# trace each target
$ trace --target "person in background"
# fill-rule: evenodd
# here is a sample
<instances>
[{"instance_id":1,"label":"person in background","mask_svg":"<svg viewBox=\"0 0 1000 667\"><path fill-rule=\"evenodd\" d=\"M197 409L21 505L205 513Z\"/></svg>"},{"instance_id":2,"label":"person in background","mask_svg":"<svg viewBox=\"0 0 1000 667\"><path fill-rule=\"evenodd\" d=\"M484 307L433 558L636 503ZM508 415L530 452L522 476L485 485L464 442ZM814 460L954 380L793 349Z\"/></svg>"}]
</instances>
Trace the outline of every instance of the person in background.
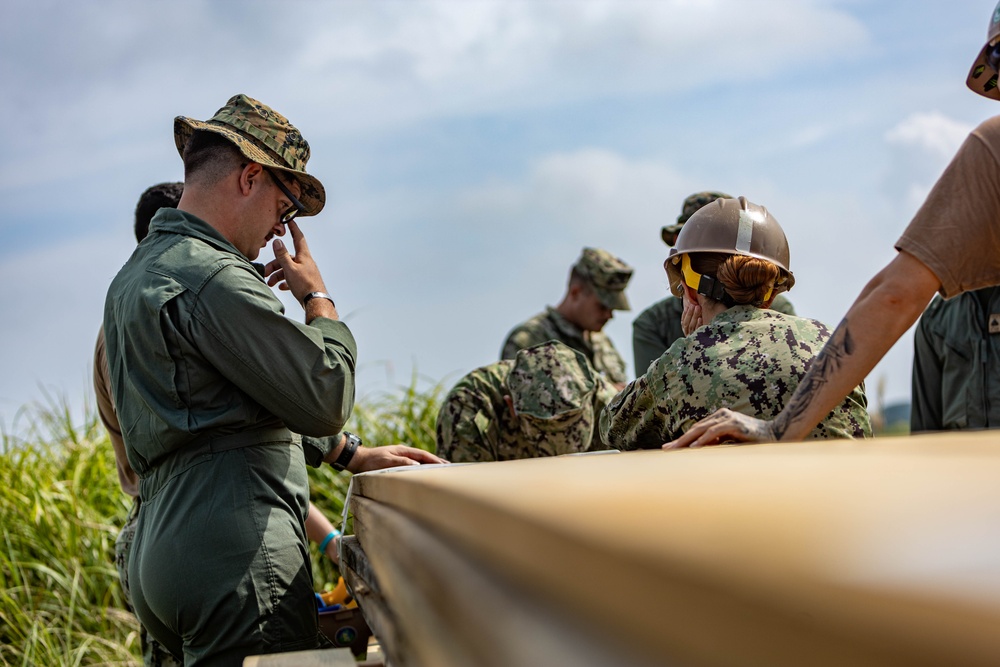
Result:
<instances>
[{"instance_id":1,"label":"person in background","mask_svg":"<svg viewBox=\"0 0 1000 667\"><path fill-rule=\"evenodd\" d=\"M682 325L683 299L671 295L653 304L637 316L633 322L633 342L634 370L637 377L642 375L652 362L659 358L671 345L677 339L687 335ZM717 199L731 198L730 195L714 191L704 191L689 195L684 201L676 224L662 227L661 238L668 247L673 246L681 229L690 217L699 209ZM770 307L774 310L790 315L796 314L793 306L783 294L777 294Z\"/></svg>"},{"instance_id":2,"label":"person in background","mask_svg":"<svg viewBox=\"0 0 1000 667\"><path fill-rule=\"evenodd\" d=\"M437 421L437 453L452 462L498 461L549 456L605 449L595 429L598 415L616 393L616 389L600 374L595 372L583 354L557 341L551 341L517 351L513 360L503 360L474 370L458 381L443 401Z\"/></svg>"},{"instance_id":3,"label":"person in background","mask_svg":"<svg viewBox=\"0 0 1000 667\"><path fill-rule=\"evenodd\" d=\"M128 558L134 537L140 502L138 476L129 464L119 422L114 407L106 357L104 330L101 326L96 343L93 362L93 380L99 417L107 432L113 448L119 482L123 492L132 498L132 506L115 542L115 563L127 608L133 609L127 569ZM134 232L137 244L147 236L150 219L161 208L176 208L183 191L183 182L165 182L150 187L139 197L134 216ZM139 627L140 646L145 664L166 667L183 664L148 634L144 626L140 622Z\"/></svg>"},{"instance_id":4,"label":"person in background","mask_svg":"<svg viewBox=\"0 0 1000 667\"><path fill-rule=\"evenodd\" d=\"M1000 287L988 287L964 293L948 301L936 296L920 318L915 333L912 378L911 432L1000 428Z\"/></svg>"},{"instance_id":5,"label":"person in background","mask_svg":"<svg viewBox=\"0 0 1000 667\"><path fill-rule=\"evenodd\" d=\"M675 441L666 444L665 448L712 445L724 442L796 441L800 440L870 372L901 335L917 320L936 291L945 299L1000 283L1000 116L995 116L981 123L967 138L899 240L895 258L867 284L817 358L784 410L771 420L762 420L723 408L700 422ZM1000 100L1000 3L990 15L986 41L972 65L966 83L971 90L989 99Z\"/></svg>"},{"instance_id":6,"label":"person in background","mask_svg":"<svg viewBox=\"0 0 1000 667\"><path fill-rule=\"evenodd\" d=\"M775 416L785 404L831 333L818 321L786 315L769 308L777 294L793 287L795 280L789 268L790 253L784 231L766 209L741 198L719 199L696 212L681 231L665 265L672 291L684 300L685 318L700 323L690 335L679 339L637 379L628 385L601 414L600 435L606 444L617 449L659 448L666 442L679 436L698 420L724 405L743 414L764 418ZM864 389L857 386L808 436L812 438L871 437L871 429Z\"/></svg>"},{"instance_id":7,"label":"person in background","mask_svg":"<svg viewBox=\"0 0 1000 667\"><path fill-rule=\"evenodd\" d=\"M602 329L613 316L613 310L631 310L624 292L633 272L631 267L607 251L593 248L584 248L580 257L571 270L566 292L556 308L549 307L543 312L516 327L509 333L501 350L500 359L512 359L519 350L551 340L557 340L584 354L594 369L620 388L626 381L624 361Z\"/></svg>"}]
</instances>

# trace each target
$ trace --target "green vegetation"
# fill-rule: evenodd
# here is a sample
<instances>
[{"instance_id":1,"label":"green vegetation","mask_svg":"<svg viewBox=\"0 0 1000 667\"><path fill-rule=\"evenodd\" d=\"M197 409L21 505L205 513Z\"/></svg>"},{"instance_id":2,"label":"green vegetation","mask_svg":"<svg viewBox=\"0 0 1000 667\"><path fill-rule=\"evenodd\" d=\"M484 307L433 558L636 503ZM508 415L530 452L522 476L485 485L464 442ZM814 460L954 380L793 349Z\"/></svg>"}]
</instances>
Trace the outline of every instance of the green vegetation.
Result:
<instances>
[{"instance_id":1,"label":"green vegetation","mask_svg":"<svg viewBox=\"0 0 1000 667\"><path fill-rule=\"evenodd\" d=\"M20 436L4 434L0 454L0 527L3 543L0 552L0 665L141 665L137 621L125 607L113 560L115 539L132 503L119 489L112 447L94 412L87 407L83 426L74 424L68 406L50 401L50 405L25 409L17 420L29 425ZM403 442L434 451L434 424L443 391L439 384L426 391L418 390L415 376L410 387L361 399L347 428L359 434L369 446ZM350 477L326 466L311 472L313 502L339 525ZM336 583L338 574L328 559L319 557L314 544L312 548L316 587L321 590Z\"/></svg>"}]
</instances>

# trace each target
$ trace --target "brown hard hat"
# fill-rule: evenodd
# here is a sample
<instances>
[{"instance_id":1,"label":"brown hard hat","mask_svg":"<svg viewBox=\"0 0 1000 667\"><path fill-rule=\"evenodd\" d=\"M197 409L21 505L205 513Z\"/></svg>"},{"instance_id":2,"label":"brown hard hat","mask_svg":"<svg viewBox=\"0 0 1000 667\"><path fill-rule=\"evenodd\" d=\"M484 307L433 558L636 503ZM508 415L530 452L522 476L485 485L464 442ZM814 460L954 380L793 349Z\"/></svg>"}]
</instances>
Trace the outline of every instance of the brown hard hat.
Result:
<instances>
[{"instance_id":1,"label":"brown hard hat","mask_svg":"<svg viewBox=\"0 0 1000 667\"><path fill-rule=\"evenodd\" d=\"M670 250L665 264L673 293L680 297L682 279L680 261L681 255L692 253L714 253L737 254L760 258L775 264L781 269L782 276L775 287L775 292L786 291L794 285L794 277L789 268L790 255L787 239L780 225L765 207L750 202L742 196L737 199L718 199L696 211L680 230L675 244Z\"/></svg>"},{"instance_id":2,"label":"brown hard hat","mask_svg":"<svg viewBox=\"0 0 1000 667\"><path fill-rule=\"evenodd\" d=\"M992 12L987 33L987 40L974 62L967 78L967 86L976 93L995 100L1000 100L1000 89L998 89L998 75L997 66L1000 62L1000 52L994 51L1000 32L1000 3Z\"/></svg>"}]
</instances>

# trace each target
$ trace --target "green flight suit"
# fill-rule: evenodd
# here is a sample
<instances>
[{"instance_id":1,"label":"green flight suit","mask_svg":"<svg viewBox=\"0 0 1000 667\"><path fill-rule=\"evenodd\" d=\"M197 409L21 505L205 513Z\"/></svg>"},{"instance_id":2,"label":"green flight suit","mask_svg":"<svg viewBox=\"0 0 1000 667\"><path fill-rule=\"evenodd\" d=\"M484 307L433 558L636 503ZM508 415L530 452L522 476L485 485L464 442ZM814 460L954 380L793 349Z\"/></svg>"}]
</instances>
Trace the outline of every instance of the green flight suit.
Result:
<instances>
[{"instance_id":1,"label":"green flight suit","mask_svg":"<svg viewBox=\"0 0 1000 667\"><path fill-rule=\"evenodd\" d=\"M921 317L915 330L912 380L911 432L996 428L1000 425L1000 287L989 287L959 295L947 301L938 296L931 303Z\"/></svg>"},{"instance_id":2,"label":"green flight suit","mask_svg":"<svg viewBox=\"0 0 1000 667\"><path fill-rule=\"evenodd\" d=\"M282 305L264 281L261 271L206 222L177 209L162 209L152 220L149 234L115 278L107 294L104 322L110 375L129 462L140 477L141 507L128 567L137 616L154 637L189 665L240 665L245 655L314 648L318 645L317 616L304 525L308 504L307 463L317 467L333 448L353 406L356 345L346 324L321 317L306 325L284 317Z\"/></svg>"}]
</instances>

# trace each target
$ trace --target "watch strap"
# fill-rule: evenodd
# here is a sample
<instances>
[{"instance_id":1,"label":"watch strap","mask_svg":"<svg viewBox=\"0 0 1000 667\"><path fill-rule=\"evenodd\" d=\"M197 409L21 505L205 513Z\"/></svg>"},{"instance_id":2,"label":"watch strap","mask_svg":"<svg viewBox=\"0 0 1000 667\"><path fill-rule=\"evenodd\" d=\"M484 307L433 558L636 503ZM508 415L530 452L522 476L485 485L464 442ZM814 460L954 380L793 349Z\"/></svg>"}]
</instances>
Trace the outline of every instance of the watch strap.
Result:
<instances>
[{"instance_id":1,"label":"watch strap","mask_svg":"<svg viewBox=\"0 0 1000 667\"><path fill-rule=\"evenodd\" d=\"M324 292L320 291L314 291L305 295L302 300L303 306L307 305L309 301L315 298L320 298L328 300L336 307L336 305L332 297L328 294Z\"/></svg>"},{"instance_id":2,"label":"watch strap","mask_svg":"<svg viewBox=\"0 0 1000 667\"><path fill-rule=\"evenodd\" d=\"M362 443L361 439L356 435L345 430L343 433L346 439L345 445L337 459L331 463L332 467L339 471L345 470L350 462L353 458L358 448Z\"/></svg>"}]
</instances>

